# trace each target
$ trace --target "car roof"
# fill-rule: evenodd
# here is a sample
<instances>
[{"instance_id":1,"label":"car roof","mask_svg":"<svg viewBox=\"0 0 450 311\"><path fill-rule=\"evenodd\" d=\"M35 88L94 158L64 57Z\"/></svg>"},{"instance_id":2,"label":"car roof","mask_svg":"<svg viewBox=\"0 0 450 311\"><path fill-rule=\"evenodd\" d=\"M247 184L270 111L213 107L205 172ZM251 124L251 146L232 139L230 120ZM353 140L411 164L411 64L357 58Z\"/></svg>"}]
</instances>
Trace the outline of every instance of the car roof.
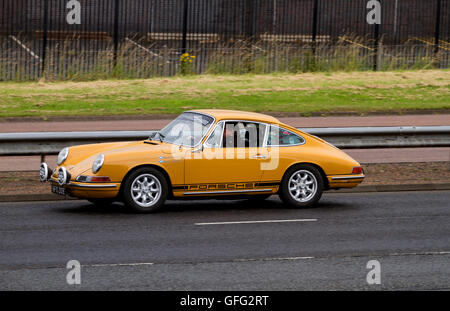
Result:
<instances>
[{"instance_id":1,"label":"car roof","mask_svg":"<svg viewBox=\"0 0 450 311\"><path fill-rule=\"evenodd\" d=\"M191 112L196 112L206 114L212 116L217 120L241 120L258 121L268 123L280 123L279 120L274 117L267 115L259 113L242 111L235 110L213 109L199 109L195 110L191 110Z\"/></svg>"}]
</instances>

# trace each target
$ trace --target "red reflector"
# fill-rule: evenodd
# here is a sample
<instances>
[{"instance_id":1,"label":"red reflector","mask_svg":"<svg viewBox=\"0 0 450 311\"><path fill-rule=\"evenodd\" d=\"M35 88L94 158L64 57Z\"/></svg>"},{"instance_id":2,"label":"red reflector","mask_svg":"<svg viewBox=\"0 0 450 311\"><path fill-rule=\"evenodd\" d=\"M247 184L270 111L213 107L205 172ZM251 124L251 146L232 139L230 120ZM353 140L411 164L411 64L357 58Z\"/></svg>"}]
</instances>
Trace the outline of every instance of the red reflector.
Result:
<instances>
[{"instance_id":1,"label":"red reflector","mask_svg":"<svg viewBox=\"0 0 450 311\"><path fill-rule=\"evenodd\" d=\"M109 177L107 176L94 176L91 178L91 182L109 182L111 181Z\"/></svg>"},{"instance_id":2,"label":"red reflector","mask_svg":"<svg viewBox=\"0 0 450 311\"><path fill-rule=\"evenodd\" d=\"M352 174L361 174L362 172L363 171L361 166L357 167L353 167Z\"/></svg>"}]
</instances>

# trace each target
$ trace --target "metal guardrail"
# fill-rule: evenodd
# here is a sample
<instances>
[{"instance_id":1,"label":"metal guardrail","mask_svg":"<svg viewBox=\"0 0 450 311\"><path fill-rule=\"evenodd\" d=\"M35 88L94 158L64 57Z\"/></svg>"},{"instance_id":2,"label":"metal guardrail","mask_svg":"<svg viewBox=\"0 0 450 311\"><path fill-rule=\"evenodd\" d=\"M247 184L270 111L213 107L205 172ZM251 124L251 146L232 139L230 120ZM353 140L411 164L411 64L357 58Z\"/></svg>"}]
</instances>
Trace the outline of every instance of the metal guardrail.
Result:
<instances>
[{"instance_id":1,"label":"metal guardrail","mask_svg":"<svg viewBox=\"0 0 450 311\"><path fill-rule=\"evenodd\" d=\"M339 148L348 149L389 148L424 147L450 147L450 126L432 126L428 127L360 127L338 128L304 128L300 130L319 137ZM0 156L11 156L52 155L57 154L63 147L68 146L106 142L121 141L144 140L156 131L99 131L97 132L41 132L7 133L0 134Z\"/></svg>"}]
</instances>

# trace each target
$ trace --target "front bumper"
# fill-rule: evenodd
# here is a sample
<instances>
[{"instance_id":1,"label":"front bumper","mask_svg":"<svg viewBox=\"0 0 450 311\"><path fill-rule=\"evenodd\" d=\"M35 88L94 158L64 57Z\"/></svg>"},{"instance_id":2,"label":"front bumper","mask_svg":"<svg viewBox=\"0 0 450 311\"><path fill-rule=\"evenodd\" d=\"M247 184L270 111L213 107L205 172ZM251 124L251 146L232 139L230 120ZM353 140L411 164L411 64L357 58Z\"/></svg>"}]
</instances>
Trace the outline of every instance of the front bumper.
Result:
<instances>
[{"instance_id":1,"label":"front bumper","mask_svg":"<svg viewBox=\"0 0 450 311\"><path fill-rule=\"evenodd\" d=\"M40 180L43 182L48 181L51 185L51 189L64 189L64 191L51 191L55 193L67 195L74 197L86 199L103 198L116 198L120 189L120 183L108 182L81 182L74 180L68 169L67 171L64 167L66 173L63 179L59 174L62 167L52 171L46 163L41 163ZM50 172L52 173L50 177Z\"/></svg>"},{"instance_id":2,"label":"front bumper","mask_svg":"<svg viewBox=\"0 0 450 311\"><path fill-rule=\"evenodd\" d=\"M49 182L53 185L67 189L67 194L72 197L87 199L94 198L114 198L118 195L120 188L120 183L84 183L72 181L64 185L60 185L57 180L57 179L52 177Z\"/></svg>"}]
</instances>

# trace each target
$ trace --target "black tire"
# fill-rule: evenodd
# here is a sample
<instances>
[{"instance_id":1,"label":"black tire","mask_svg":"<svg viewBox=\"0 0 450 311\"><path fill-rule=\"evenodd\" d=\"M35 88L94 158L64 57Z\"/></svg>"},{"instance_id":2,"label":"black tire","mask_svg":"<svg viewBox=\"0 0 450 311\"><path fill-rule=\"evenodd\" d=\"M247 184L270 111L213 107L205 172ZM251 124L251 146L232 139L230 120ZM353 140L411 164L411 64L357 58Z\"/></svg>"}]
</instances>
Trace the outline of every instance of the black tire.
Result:
<instances>
[{"instance_id":1,"label":"black tire","mask_svg":"<svg viewBox=\"0 0 450 311\"><path fill-rule=\"evenodd\" d=\"M131 173L126 179L123 186L122 191L124 203L126 207L135 212L144 213L153 213L161 209L165 202L167 198L169 190L168 183L165 177L161 172L154 168L149 167L145 167L136 170ZM139 191L134 191L132 195L131 187L138 184L139 179L142 183L142 176L146 176L150 180L154 182L155 187L160 189L159 195L155 196L154 201L148 203L152 205L145 206L143 198L141 203L139 199L144 197L143 195L137 200L136 197L145 190ZM133 197L134 193L137 196ZM150 188L148 191L152 190Z\"/></svg>"},{"instance_id":2,"label":"black tire","mask_svg":"<svg viewBox=\"0 0 450 311\"><path fill-rule=\"evenodd\" d=\"M282 180L279 193L280 197L285 204L291 207L298 208L306 208L314 206L320 200L324 187L324 183L322 175L316 167L306 164L299 164L290 168L286 171ZM311 186L304 183L311 182L315 183L315 187L314 191L310 190ZM298 189L289 191L289 184L292 177L291 184ZM296 176L299 181L299 177L305 178L306 175L306 180L296 183L295 181ZM298 190L300 195L296 198L294 193ZM304 189L305 193L305 197L302 197Z\"/></svg>"},{"instance_id":3,"label":"black tire","mask_svg":"<svg viewBox=\"0 0 450 311\"><path fill-rule=\"evenodd\" d=\"M110 205L116 201L113 199L88 199L88 201L96 206L102 207L106 207Z\"/></svg>"}]
</instances>

